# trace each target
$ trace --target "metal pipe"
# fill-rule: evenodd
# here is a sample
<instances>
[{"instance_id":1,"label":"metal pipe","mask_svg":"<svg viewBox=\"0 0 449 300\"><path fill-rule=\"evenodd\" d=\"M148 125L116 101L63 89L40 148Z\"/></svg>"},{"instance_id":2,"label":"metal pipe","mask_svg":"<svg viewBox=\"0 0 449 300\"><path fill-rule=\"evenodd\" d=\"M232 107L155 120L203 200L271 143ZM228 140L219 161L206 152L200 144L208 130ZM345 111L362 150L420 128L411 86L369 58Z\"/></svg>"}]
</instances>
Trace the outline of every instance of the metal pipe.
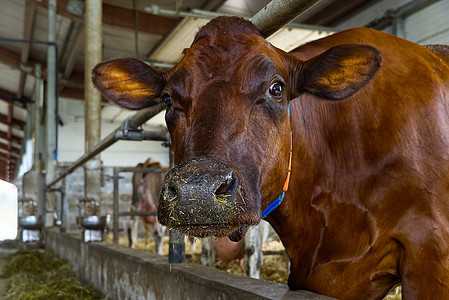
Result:
<instances>
[{"instance_id":1,"label":"metal pipe","mask_svg":"<svg viewBox=\"0 0 449 300\"><path fill-rule=\"evenodd\" d=\"M129 211L126 211L122 212L118 212L118 214L120 217L123 216L157 216L157 211L135 211L131 212Z\"/></svg>"},{"instance_id":2,"label":"metal pipe","mask_svg":"<svg viewBox=\"0 0 449 300\"><path fill-rule=\"evenodd\" d=\"M142 173L163 173L168 171L168 169L166 168L155 168L149 167L151 168L130 167L116 167L119 173L123 172Z\"/></svg>"},{"instance_id":3,"label":"metal pipe","mask_svg":"<svg viewBox=\"0 0 449 300\"><path fill-rule=\"evenodd\" d=\"M35 102L31 99L24 97L18 97L2 94L0 94L0 98L3 99L10 101L18 101L24 103L33 103Z\"/></svg>"},{"instance_id":4,"label":"metal pipe","mask_svg":"<svg viewBox=\"0 0 449 300\"><path fill-rule=\"evenodd\" d=\"M41 65L36 63L35 70L35 88L34 93L35 93L34 116L34 152L33 169L40 171L38 167L39 158L40 142L40 113L41 81Z\"/></svg>"},{"instance_id":5,"label":"metal pipe","mask_svg":"<svg viewBox=\"0 0 449 300\"><path fill-rule=\"evenodd\" d=\"M192 11L180 11L160 8L158 5L153 5L150 7L146 7L145 6L144 11L155 15L159 15L175 17L181 17L202 18L211 19L219 16L223 16L225 14L221 13L213 12L197 9L192 9Z\"/></svg>"},{"instance_id":6,"label":"metal pipe","mask_svg":"<svg viewBox=\"0 0 449 300\"><path fill-rule=\"evenodd\" d=\"M250 20L258 29L261 34L265 37L268 37L316 4L322 0L272 0L262 9L255 15Z\"/></svg>"},{"instance_id":7,"label":"metal pipe","mask_svg":"<svg viewBox=\"0 0 449 300\"><path fill-rule=\"evenodd\" d=\"M116 130L111 133L99 143L94 146L90 151L86 153L82 156L76 161L63 173L59 177L55 178L52 182L48 183L47 188L49 188L56 183L62 179L96 155L110 146L120 139L116 138L117 132L122 130L120 125ZM162 103L149 108L138 112L132 118L128 120L128 124L132 127L137 128L148 120L153 117L164 109L165 105Z\"/></svg>"},{"instance_id":8,"label":"metal pipe","mask_svg":"<svg viewBox=\"0 0 449 300\"><path fill-rule=\"evenodd\" d=\"M118 244L119 216L119 183L118 185L120 169L115 167L113 169L113 242L114 244Z\"/></svg>"},{"instance_id":9,"label":"metal pipe","mask_svg":"<svg viewBox=\"0 0 449 300\"><path fill-rule=\"evenodd\" d=\"M169 135L168 131L162 132L156 132L148 131L138 132L138 137L134 137L124 133L123 131L117 131L116 134L117 139L124 140L142 140L163 141L168 141L169 139Z\"/></svg>"}]
</instances>

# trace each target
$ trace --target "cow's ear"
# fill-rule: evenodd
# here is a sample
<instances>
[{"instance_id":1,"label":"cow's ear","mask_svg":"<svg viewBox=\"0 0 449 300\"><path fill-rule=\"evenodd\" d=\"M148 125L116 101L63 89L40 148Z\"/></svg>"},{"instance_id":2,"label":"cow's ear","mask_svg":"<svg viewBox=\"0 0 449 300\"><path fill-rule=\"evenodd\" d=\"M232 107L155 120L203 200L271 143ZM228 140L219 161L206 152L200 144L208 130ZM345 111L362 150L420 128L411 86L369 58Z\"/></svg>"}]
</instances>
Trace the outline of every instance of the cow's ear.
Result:
<instances>
[{"instance_id":1,"label":"cow's ear","mask_svg":"<svg viewBox=\"0 0 449 300\"><path fill-rule=\"evenodd\" d=\"M344 99L354 94L366 84L376 73L380 67L381 63L381 57L379 52L376 48L366 45L347 44L333 47L321 54L303 63L297 79L297 92L308 92L318 96L333 100L339 100Z\"/></svg>"},{"instance_id":2,"label":"cow's ear","mask_svg":"<svg viewBox=\"0 0 449 300\"><path fill-rule=\"evenodd\" d=\"M163 73L151 67L139 60L131 58L121 58L99 63L92 71L92 80L94 85L106 99L112 101L125 108L135 110L145 108L156 104L160 101L159 97L165 85Z\"/></svg>"}]
</instances>

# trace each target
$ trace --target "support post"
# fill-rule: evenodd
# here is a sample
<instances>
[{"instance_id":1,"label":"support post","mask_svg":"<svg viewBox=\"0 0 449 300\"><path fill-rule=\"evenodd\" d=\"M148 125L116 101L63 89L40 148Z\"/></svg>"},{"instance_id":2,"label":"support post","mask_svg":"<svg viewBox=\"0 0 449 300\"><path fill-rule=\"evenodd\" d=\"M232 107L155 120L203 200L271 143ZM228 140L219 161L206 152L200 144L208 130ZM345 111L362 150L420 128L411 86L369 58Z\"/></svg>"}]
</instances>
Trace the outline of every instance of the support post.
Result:
<instances>
[{"instance_id":1,"label":"support post","mask_svg":"<svg viewBox=\"0 0 449 300\"><path fill-rule=\"evenodd\" d=\"M91 82L91 71L95 65L102 61L102 0L86 0L85 19L85 81L84 85L85 89L85 152L89 152L94 146L100 142L101 138L101 97L99 93L93 86ZM85 199L94 199L93 207L90 212L88 211L86 215L99 214L101 179L101 164L100 155L98 154L85 164Z\"/></svg>"},{"instance_id":2,"label":"support post","mask_svg":"<svg viewBox=\"0 0 449 300\"><path fill-rule=\"evenodd\" d=\"M119 221L119 169L115 166L113 169L113 242L114 244L118 244Z\"/></svg>"},{"instance_id":3,"label":"support post","mask_svg":"<svg viewBox=\"0 0 449 300\"><path fill-rule=\"evenodd\" d=\"M48 182L55 177L56 162L57 158L56 149L56 83L58 74L56 69L57 59L56 47L49 45L47 48L47 68L46 99L46 138L45 167L45 182ZM54 43L56 39L56 0L48 0L48 43ZM40 198L42 203L39 203L44 220L44 224L50 226L53 220L51 215L47 216L46 211L53 209L46 206L52 206L55 202L55 195L52 193L44 193L44 197Z\"/></svg>"},{"instance_id":4,"label":"support post","mask_svg":"<svg viewBox=\"0 0 449 300\"><path fill-rule=\"evenodd\" d=\"M186 258L185 251L185 235L182 233L172 228L169 233L169 263L184 263ZM169 153L170 169L174 167L174 159L173 150L171 144L171 140L170 142Z\"/></svg>"}]
</instances>

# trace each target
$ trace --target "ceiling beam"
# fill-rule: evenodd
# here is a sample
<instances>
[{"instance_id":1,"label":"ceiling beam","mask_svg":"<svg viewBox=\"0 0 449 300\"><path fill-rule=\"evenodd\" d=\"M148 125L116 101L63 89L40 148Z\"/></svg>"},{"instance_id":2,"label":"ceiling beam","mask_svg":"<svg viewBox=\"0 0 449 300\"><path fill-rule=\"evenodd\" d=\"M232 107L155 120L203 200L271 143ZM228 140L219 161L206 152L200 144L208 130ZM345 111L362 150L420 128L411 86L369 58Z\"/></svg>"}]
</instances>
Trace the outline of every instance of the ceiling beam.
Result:
<instances>
[{"instance_id":1,"label":"ceiling beam","mask_svg":"<svg viewBox=\"0 0 449 300\"><path fill-rule=\"evenodd\" d=\"M70 78L71 76L76 63L76 61L80 54L83 49L85 38L84 29L84 25L80 25L83 26L80 28L78 32L74 43L69 54L65 68L63 75L64 78Z\"/></svg>"},{"instance_id":2,"label":"ceiling beam","mask_svg":"<svg viewBox=\"0 0 449 300\"><path fill-rule=\"evenodd\" d=\"M177 22L176 18L155 15L139 11L138 19L139 21L139 31L161 35L165 35ZM103 24L110 25L134 30L134 17L135 13L132 9L128 9L108 4L103 4ZM84 22L84 19L67 11L67 7L69 0L57 0L57 13L72 20L79 22ZM39 5L46 7L48 6L48 0L41 0L43 1L33 0Z\"/></svg>"},{"instance_id":3,"label":"ceiling beam","mask_svg":"<svg viewBox=\"0 0 449 300\"><path fill-rule=\"evenodd\" d=\"M9 134L3 131L0 131L0 138L6 139L7 140L12 139L10 140L17 142L15 143L21 144L22 142L22 138L13 134L10 136L7 135Z\"/></svg>"},{"instance_id":4,"label":"ceiling beam","mask_svg":"<svg viewBox=\"0 0 449 300\"><path fill-rule=\"evenodd\" d=\"M333 24L343 17L348 15L363 5L367 4L375 0L334 0L325 2L324 7L322 7L318 4L315 11L313 7L310 10L310 12L305 14L304 17L300 17L296 20L302 23L325 26L329 26Z\"/></svg>"},{"instance_id":5,"label":"ceiling beam","mask_svg":"<svg viewBox=\"0 0 449 300\"><path fill-rule=\"evenodd\" d=\"M7 117L8 127L8 136L10 137L12 136L13 118L13 106L11 102L8 102L8 113ZM12 150L12 139L8 139L8 143L7 147L8 147L11 154ZM19 149L19 153L20 155L20 151Z\"/></svg>"},{"instance_id":6,"label":"ceiling beam","mask_svg":"<svg viewBox=\"0 0 449 300\"><path fill-rule=\"evenodd\" d=\"M6 125L10 126L10 127L15 125L16 126L23 130L24 126L25 126L26 122L16 119L11 117L11 121L10 123L9 117L10 116L6 115L0 113L0 123L6 124ZM12 112L11 115L12 117Z\"/></svg>"},{"instance_id":7,"label":"ceiling beam","mask_svg":"<svg viewBox=\"0 0 449 300\"><path fill-rule=\"evenodd\" d=\"M34 26L36 13L36 5L35 1L27 0L26 4L25 19L23 38L25 40L32 40ZM28 62L31 45L30 43L25 43L22 45L21 58L21 64L25 64ZM20 80L19 78L17 97L22 98L26 80L27 72L22 71L20 75Z\"/></svg>"},{"instance_id":8,"label":"ceiling beam","mask_svg":"<svg viewBox=\"0 0 449 300\"><path fill-rule=\"evenodd\" d=\"M1 149L5 150L9 152L10 150L10 148L8 144L6 144L0 143L0 149Z\"/></svg>"},{"instance_id":9,"label":"ceiling beam","mask_svg":"<svg viewBox=\"0 0 449 300\"><path fill-rule=\"evenodd\" d=\"M2 47L0 47L0 61L4 64L12 68L16 69L20 69L20 61L21 59L19 54L6 48Z\"/></svg>"}]
</instances>

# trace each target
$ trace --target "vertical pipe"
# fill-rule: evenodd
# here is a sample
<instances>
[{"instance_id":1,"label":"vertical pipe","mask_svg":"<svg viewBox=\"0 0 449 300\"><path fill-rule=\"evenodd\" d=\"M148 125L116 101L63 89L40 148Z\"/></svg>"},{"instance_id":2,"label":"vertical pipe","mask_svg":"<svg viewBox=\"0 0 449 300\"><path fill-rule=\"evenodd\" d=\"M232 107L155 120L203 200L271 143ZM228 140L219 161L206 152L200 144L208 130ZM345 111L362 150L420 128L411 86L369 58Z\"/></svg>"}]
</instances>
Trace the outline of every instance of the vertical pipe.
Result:
<instances>
[{"instance_id":1,"label":"vertical pipe","mask_svg":"<svg viewBox=\"0 0 449 300\"><path fill-rule=\"evenodd\" d=\"M42 184L39 185L40 194L39 199L44 225L52 225L52 215L47 218L46 211L52 209L52 207L55 203L55 195L52 193L45 193L42 186L44 183L49 182L55 177L56 161L56 100L57 68L56 70L57 58L56 47L52 45L48 45L47 49L47 74L46 97L46 119L45 134L46 138L45 157L44 161L45 163L45 173ZM48 0L48 43L55 43L56 39L56 0Z\"/></svg>"},{"instance_id":2,"label":"vertical pipe","mask_svg":"<svg viewBox=\"0 0 449 300\"><path fill-rule=\"evenodd\" d=\"M101 97L99 93L93 86L91 82L91 71L95 65L102 61L102 0L86 0L85 19L85 81L84 85L85 107L85 151L87 152L100 142L101 138ZM96 204L100 205L101 169L101 164L100 155L97 155L85 164L85 199L93 198Z\"/></svg>"},{"instance_id":3,"label":"vertical pipe","mask_svg":"<svg viewBox=\"0 0 449 300\"><path fill-rule=\"evenodd\" d=\"M41 80L41 65L37 64L35 68L35 91L34 132L34 153L32 172L35 185L33 183L33 189L36 196L35 197L36 204L39 205L39 213L44 219L45 213L45 208L42 200L40 191L41 185L41 159L40 155L41 151L41 120L40 116L41 100L42 93L41 88L42 87Z\"/></svg>"},{"instance_id":4,"label":"vertical pipe","mask_svg":"<svg viewBox=\"0 0 449 300\"><path fill-rule=\"evenodd\" d=\"M42 93L41 70L41 65L36 63L35 70L35 81L34 96L35 100L34 107L34 142L33 165L31 171L26 174L26 183L23 188L26 192L23 199L30 198L34 200L38 206L38 210L37 215L45 216L45 207L43 202L43 198L41 194L41 179L42 181L41 172L41 151L43 139L42 138L43 134L41 126L40 110L41 108Z\"/></svg>"},{"instance_id":5,"label":"vertical pipe","mask_svg":"<svg viewBox=\"0 0 449 300\"><path fill-rule=\"evenodd\" d=\"M40 171L39 163L40 143L40 122L41 124L40 115L41 89L41 65L36 63L35 70L35 86L34 91L35 95L34 97L35 101L34 106L34 142L33 169Z\"/></svg>"},{"instance_id":6,"label":"vertical pipe","mask_svg":"<svg viewBox=\"0 0 449 300\"><path fill-rule=\"evenodd\" d=\"M114 244L118 244L119 215L119 181L119 172L118 170L115 166L113 169L113 242Z\"/></svg>"},{"instance_id":7,"label":"vertical pipe","mask_svg":"<svg viewBox=\"0 0 449 300\"><path fill-rule=\"evenodd\" d=\"M56 152L56 116L55 112L56 108L56 88L57 72L55 67L56 65L56 47L49 44L47 54L47 72L48 70L47 78L46 93L47 97L46 112L46 138L47 142L46 147L47 151L46 156L46 180L49 181L53 180L55 174ZM56 39L56 0L48 0L48 42L54 43Z\"/></svg>"},{"instance_id":8,"label":"vertical pipe","mask_svg":"<svg viewBox=\"0 0 449 300\"><path fill-rule=\"evenodd\" d=\"M169 263L184 263L186 258L185 251L185 235L177 230L171 229L169 235L169 253L168 257L169 259ZM170 140L169 154L170 168L174 167L173 151Z\"/></svg>"},{"instance_id":9,"label":"vertical pipe","mask_svg":"<svg viewBox=\"0 0 449 300\"><path fill-rule=\"evenodd\" d=\"M394 17L392 21L392 34L405 39L406 38L405 33L405 22L403 18L401 17Z\"/></svg>"}]
</instances>

